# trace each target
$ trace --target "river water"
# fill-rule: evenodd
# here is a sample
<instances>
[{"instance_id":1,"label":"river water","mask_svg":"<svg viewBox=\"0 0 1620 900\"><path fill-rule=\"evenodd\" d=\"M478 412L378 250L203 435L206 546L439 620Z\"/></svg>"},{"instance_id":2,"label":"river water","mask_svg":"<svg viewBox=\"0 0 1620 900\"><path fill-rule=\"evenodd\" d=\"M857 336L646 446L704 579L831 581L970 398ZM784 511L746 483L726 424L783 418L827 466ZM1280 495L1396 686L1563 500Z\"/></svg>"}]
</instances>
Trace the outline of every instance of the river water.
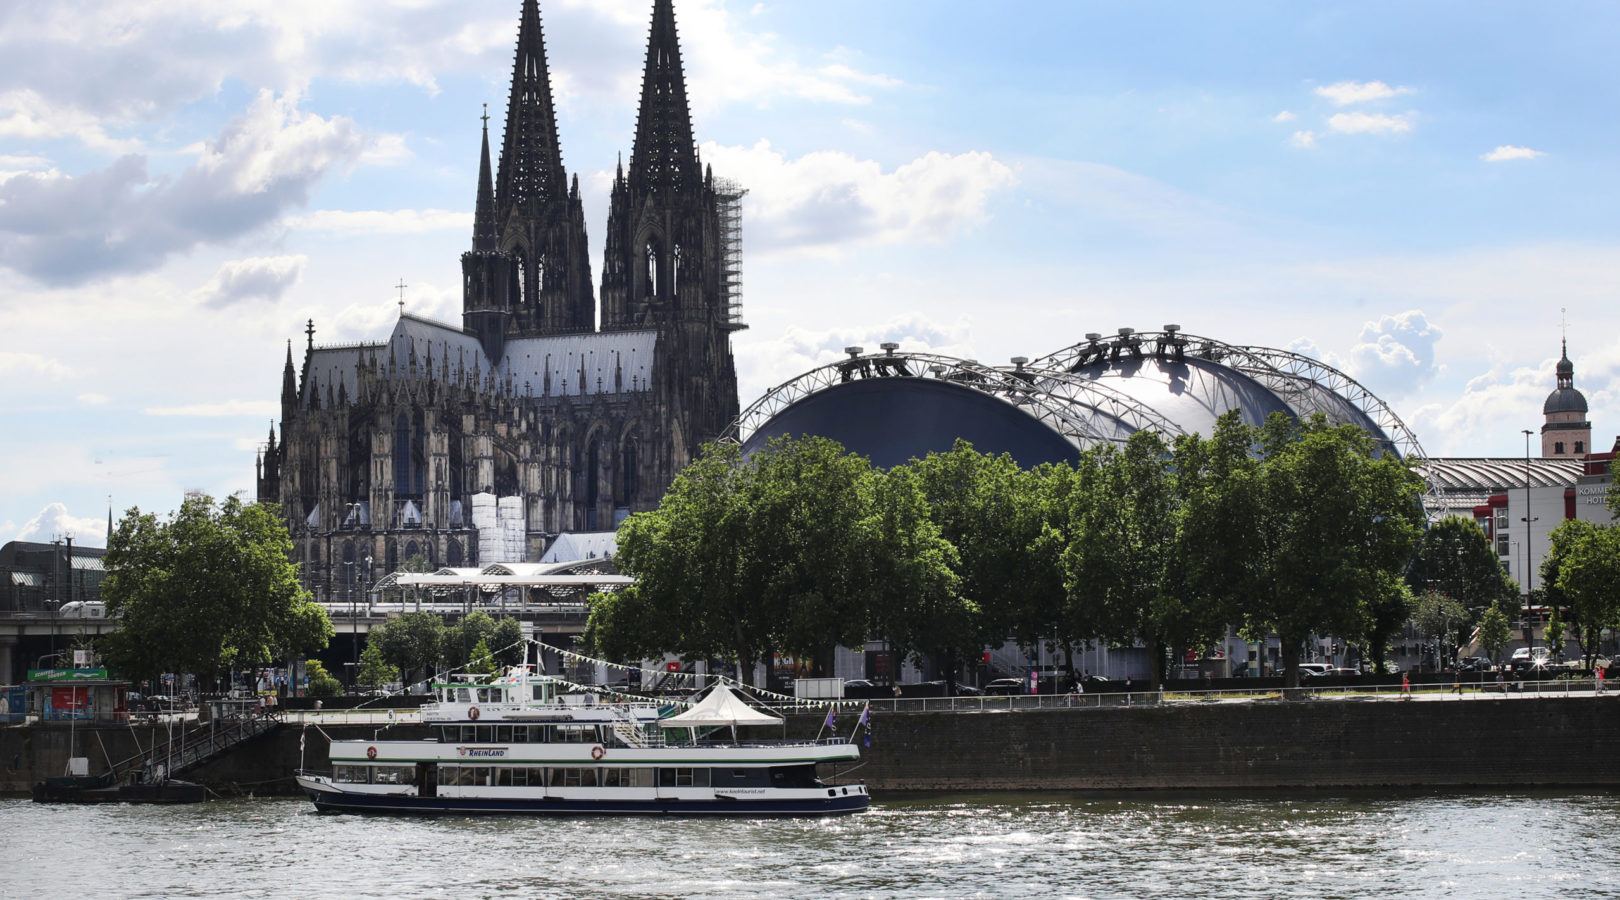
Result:
<instances>
[{"instance_id":1,"label":"river water","mask_svg":"<svg viewBox=\"0 0 1620 900\"><path fill-rule=\"evenodd\" d=\"M1620 895L1620 796L1603 793L1495 794L1261 796L989 794L888 798L863 815L824 820L540 819L412 819L317 815L305 800L229 800L188 807L36 805L23 800L0 800L0 897L594 898L963 898L1369 898L1376 897L1561 898Z\"/></svg>"}]
</instances>

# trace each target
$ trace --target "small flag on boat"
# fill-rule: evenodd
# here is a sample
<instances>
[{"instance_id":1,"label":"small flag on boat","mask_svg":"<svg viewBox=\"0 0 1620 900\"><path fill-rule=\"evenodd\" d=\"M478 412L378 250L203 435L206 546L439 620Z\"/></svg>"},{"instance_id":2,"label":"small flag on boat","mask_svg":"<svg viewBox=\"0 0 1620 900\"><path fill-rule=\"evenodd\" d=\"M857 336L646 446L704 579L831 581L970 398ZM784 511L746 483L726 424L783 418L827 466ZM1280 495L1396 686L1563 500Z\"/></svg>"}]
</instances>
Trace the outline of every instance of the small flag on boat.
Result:
<instances>
[{"instance_id":1,"label":"small flag on boat","mask_svg":"<svg viewBox=\"0 0 1620 900\"><path fill-rule=\"evenodd\" d=\"M300 736L300 742L299 744L301 753L305 750L306 733L301 731Z\"/></svg>"},{"instance_id":2,"label":"small flag on boat","mask_svg":"<svg viewBox=\"0 0 1620 900\"><path fill-rule=\"evenodd\" d=\"M864 744L867 748L871 746L871 734L870 705L868 701L865 707L858 723L864 730Z\"/></svg>"},{"instance_id":3,"label":"small flag on boat","mask_svg":"<svg viewBox=\"0 0 1620 900\"><path fill-rule=\"evenodd\" d=\"M829 707L829 711L824 724L824 728L836 731L836 707Z\"/></svg>"}]
</instances>

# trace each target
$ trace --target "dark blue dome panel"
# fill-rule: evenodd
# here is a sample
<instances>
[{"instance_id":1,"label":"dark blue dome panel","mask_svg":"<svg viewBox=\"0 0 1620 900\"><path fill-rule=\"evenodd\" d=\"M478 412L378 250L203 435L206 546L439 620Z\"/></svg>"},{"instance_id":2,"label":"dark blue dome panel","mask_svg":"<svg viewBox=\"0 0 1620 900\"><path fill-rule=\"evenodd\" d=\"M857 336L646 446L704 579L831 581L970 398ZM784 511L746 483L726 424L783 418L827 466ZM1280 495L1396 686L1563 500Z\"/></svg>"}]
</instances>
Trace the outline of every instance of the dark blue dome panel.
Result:
<instances>
[{"instance_id":1,"label":"dark blue dome panel","mask_svg":"<svg viewBox=\"0 0 1620 900\"><path fill-rule=\"evenodd\" d=\"M784 408L750 436L743 446L745 456L763 449L769 440L783 435L824 437L837 441L852 452L868 457L875 466L888 468L935 451L948 452L958 438L971 442L978 451L999 455L1007 452L1022 467L1031 468L1042 463L1079 460L1079 449L1052 428L1018 407L985 393L937 379L894 377L856 380L813 393Z\"/></svg>"}]
</instances>

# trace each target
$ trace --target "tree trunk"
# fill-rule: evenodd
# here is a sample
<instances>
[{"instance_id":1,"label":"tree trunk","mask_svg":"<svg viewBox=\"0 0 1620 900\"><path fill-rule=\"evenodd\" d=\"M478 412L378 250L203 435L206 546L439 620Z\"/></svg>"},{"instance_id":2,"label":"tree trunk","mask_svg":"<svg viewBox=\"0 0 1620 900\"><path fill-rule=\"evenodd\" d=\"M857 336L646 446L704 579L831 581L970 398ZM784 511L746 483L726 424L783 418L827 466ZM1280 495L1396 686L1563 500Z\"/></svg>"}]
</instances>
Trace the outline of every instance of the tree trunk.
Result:
<instances>
[{"instance_id":1,"label":"tree trunk","mask_svg":"<svg viewBox=\"0 0 1620 900\"><path fill-rule=\"evenodd\" d=\"M1281 654L1284 666L1284 688L1297 688L1299 684L1300 639L1284 636L1282 638Z\"/></svg>"}]
</instances>

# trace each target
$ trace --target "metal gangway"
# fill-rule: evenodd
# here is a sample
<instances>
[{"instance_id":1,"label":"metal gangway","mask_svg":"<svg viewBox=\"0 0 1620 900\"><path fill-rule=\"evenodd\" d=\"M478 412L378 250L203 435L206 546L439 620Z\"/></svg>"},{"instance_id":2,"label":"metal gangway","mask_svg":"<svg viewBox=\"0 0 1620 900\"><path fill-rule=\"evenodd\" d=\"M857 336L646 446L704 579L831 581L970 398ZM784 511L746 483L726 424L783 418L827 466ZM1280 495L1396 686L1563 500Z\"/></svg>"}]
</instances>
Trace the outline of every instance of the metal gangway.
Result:
<instances>
[{"instance_id":1,"label":"metal gangway","mask_svg":"<svg viewBox=\"0 0 1620 900\"><path fill-rule=\"evenodd\" d=\"M213 717L209 723L189 732L183 732L180 741L171 741L164 745L154 744L151 749L113 764L108 777L114 782L130 779L138 783L151 783L189 770L229 752L244 743L279 728L283 724L280 710L272 709L236 715Z\"/></svg>"}]
</instances>

